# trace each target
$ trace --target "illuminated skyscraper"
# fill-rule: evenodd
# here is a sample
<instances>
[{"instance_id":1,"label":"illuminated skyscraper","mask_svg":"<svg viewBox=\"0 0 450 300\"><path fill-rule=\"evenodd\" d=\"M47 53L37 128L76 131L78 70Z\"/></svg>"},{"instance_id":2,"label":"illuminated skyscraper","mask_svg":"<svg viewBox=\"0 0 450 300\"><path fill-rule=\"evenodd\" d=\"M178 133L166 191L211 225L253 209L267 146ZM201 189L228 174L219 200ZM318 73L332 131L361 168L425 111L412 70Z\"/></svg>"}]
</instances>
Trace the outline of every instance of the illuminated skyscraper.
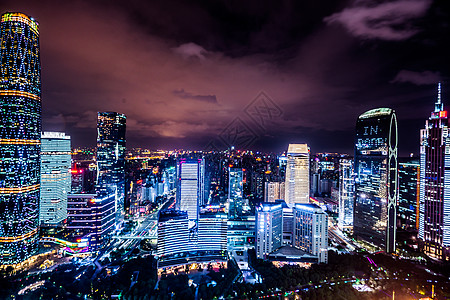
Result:
<instances>
[{"instance_id":1,"label":"illuminated skyscraper","mask_svg":"<svg viewBox=\"0 0 450 300\"><path fill-rule=\"evenodd\" d=\"M1 16L0 31L0 57L1 61L0 86L0 185L0 264L12 264L20 262L29 257L36 251L37 247L39 213L38 209L40 182L41 89L39 35L39 25L33 18L21 13L6 13Z\"/></svg>"},{"instance_id":2,"label":"illuminated skyscraper","mask_svg":"<svg viewBox=\"0 0 450 300\"><path fill-rule=\"evenodd\" d=\"M291 208L297 203L309 203L309 176L310 178L309 169L309 154L310 150L307 144L290 144L287 153L286 179L285 180L285 201Z\"/></svg>"},{"instance_id":3,"label":"illuminated skyscraper","mask_svg":"<svg viewBox=\"0 0 450 300\"><path fill-rule=\"evenodd\" d=\"M314 255L318 257L318 263L328 263L328 216L320 207L315 204L296 204L293 210L294 216L294 247L295 247Z\"/></svg>"},{"instance_id":4,"label":"illuminated skyscraper","mask_svg":"<svg viewBox=\"0 0 450 300\"><path fill-rule=\"evenodd\" d=\"M233 168L229 167L229 181L228 192L229 214L228 213L229 219L233 219L237 218L242 215L243 209L243 172L242 168Z\"/></svg>"},{"instance_id":5,"label":"illuminated skyscraper","mask_svg":"<svg viewBox=\"0 0 450 300\"><path fill-rule=\"evenodd\" d=\"M176 206L178 210L186 211L190 221L198 221L199 206L204 203L204 159L185 159L183 158L178 160L177 165L177 177Z\"/></svg>"},{"instance_id":6,"label":"illuminated skyscraper","mask_svg":"<svg viewBox=\"0 0 450 300\"><path fill-rule=\"evenodd\" d=\"M285 182L265 182L264 197L264 202L274 202L277 200L283 199L284 201L285 193Z\"/></svg>"},{"instance_id":7,"label":"illuminated skyscraper","mask_svg":"<svg viewBox=\"0 0 450 300\"><path fill-rule=\"evenodd\" d=\"M120 216L124 214L125 175L125 162L126 140L125 136L126 132L126 116L116 112L99 112L97 126L98 135L97 140L97 192L101 198L108 194L115 193L116 211L116 220L120 219Z\"/></svg>"},{"instance_id":8,"label":"illuminated skyscraper","mask_svg":"<svg viewBox=\"0 0 450 300\"><path fill-rule=\"evenodd\" d=\"M450 146L449 125L447 113L443 108L443 104L441 101L441 86L439 83L438 90L438 96L434 111L426 122L425 129L421 129L420 164L420 192L419 237L424 243L424 252L428 255L435 258L446 260L450 260Z\"/></svg>"},{"instance_id":9,"label":"illuminated skyscraper","mask_svg":"<svg viewBox=\"0 0 450 300\"><path fill-rule=\"evenodd\" d=\"M418 160L412 159L408 159L406 160L399 160L398 168L399 168L398 174L399 186L399 194L397 218L397 225L403 229L411 231L417 231L419 224L418 220L419 218L419 200L420 202L419 184L420 164Z\"/></svg>"},{"instance_id":10,"label":"illuminated skyscraper","mask_svg":"<svg viewBox=\"0 0 450 300\"><path fill-rule=\"evenodd\" d=\"M54 226L59 225L67 218L67 195L71 190L71 149L70 136L66 136L64 133L54 132L44 132L41 136L41 186L39 210L39 217L41 225L47 225Z\"/></svg>"},{"instance_id":11,"label":"illuminated skyscraper","mask_svg":"<svg viewBox=\"0 0 450 300\"><path fill-rule=\"evenodd\" d=\"M353 218L354 196L354 187L353 164L353 160L349 159L340 159L339 180L339 204L338 225L340 229L352 228L353 224Z\"/></svg>"},{"instance_id":12,"label":"illuminated skyscraper","mask_svg":"<svg viewBox=\"0 0 450 300\"><path fill-rule=\"evenodd\" d=\"M256 241L256 254L258 258L263 259L270 253L282 246L283 222L283 209L281 203L266 202L261 204L256 211L256 231L255 235Z\"/></svg>"},{"instance_id":13,"label":"illuminated skyscraper","mask_svg":"<svg viewBox=\"0 0 450 300\"><path fill-rule=\"evenodd\" d=\"M384 249L387 253L395 252L396 230L396 208L398 196L397 149L397 122L394 110L387 108L378 108L366 112L359 116L356 124L355 157L354 161L355 183L354 226L354 233L358 239L364 240Z\"/></svg>"}]
</instances>

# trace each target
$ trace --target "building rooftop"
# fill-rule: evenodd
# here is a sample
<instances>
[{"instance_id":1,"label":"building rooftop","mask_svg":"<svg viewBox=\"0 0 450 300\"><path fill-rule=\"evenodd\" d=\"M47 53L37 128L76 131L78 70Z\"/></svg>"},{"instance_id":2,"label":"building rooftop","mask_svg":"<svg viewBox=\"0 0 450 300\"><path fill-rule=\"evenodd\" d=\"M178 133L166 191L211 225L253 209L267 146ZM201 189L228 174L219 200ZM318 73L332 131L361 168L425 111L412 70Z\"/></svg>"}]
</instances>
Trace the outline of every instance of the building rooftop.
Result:
<instances>
[{"instance_id":1,"label":"building rooftop","mask_svg":"<svg viewBox=\"0 0 450 300\"><path fill-rule=\"evenodd\" d=\"M290 154L296 154L307 153L309 152L309 148L307 144L289 144L289 145L287 153Z\"/></svg>"},{"instance_id":2,"label":"building rooftop","mask_svg":"<svg viewBox=\"0 0 450 300\"><path fill-rule=\"evenodd\" d=\"M186 211L182 211L171 209L166 209L168 210L163 210L159 212L159 216L158 220L159 222L163 222L168 221L174 219L187 219L188 217L187 213Z\"/></svg>"},{"instance_id":3,"label":"building rooftop","mask_svg":"<svg viewBox=\"0 0 450 300\"><path fill-rule=\"evenodd\" d=\"M363 119L375 117L389 115L393 113L393 110L389 108L378 108L367 111L359 116L359 119Z\"/></svg>"}]
</instances>

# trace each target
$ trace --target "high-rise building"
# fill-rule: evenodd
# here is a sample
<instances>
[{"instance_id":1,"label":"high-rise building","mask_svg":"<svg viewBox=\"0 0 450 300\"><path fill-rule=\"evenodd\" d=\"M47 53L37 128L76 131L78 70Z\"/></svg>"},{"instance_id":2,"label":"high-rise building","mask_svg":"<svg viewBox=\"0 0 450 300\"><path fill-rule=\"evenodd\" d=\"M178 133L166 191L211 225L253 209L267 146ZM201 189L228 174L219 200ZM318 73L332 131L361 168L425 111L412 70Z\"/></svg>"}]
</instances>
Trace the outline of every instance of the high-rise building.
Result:
<instances>
[{"instance_id":1,"label":"high-rise building","mask_svg":"<svg viewBox=\"0 0 450 300\"><path fill-rule=\"evenodd\" d=\"M338 225L341 230L348 229L352 228L353 224L354 193L353 159L340 159L339 176L339 196Z\"/></svg>"},{"instance_id":2,"label":"high-rise building","mask_svg":"<svg viewBox=\"0 0 450 300\"><path fill-rule=\"evenodd\" d=\"M225 252L227 249L227 215L223 213L199 213L198 234L198 249L202 251L208 251Z\"/></svg>"},{"instance_id":3,"label":"high-rise building","mask_svg":"<svg viewBox=\"0 0 450 300\"><path fill-rule=\"evenodd\" d=\"M105 246L110 236L114 229L115 219L115 199L114 194L109 194L103 197L100 197L95 194L69 194L67 204L67 224L66 229L73 240L80 238L84 238L89 240L89 251L95 251L99 250Z\"/></svg>"},{"instance_id":4,"label":"high-rise building","mask_svg":"<svg viewBox=\"0 0 450 300\"><path fill-rule=\"evenodd\" d=\"M157 240L158 238L157 247L157 254L159 259L165 256L169 256L180 253L186 252L191 250L189 234L189 225L188 214L184 211L168 210L164 210L159 213Z\"/></svg>"},{"instance_id":5,"label":"high-rise building","mask_svg":"<svg viewBox=\"0 0 450 300\"><path fill-rule=\"evenodd\" d=\"M98 133L97 140L97 192L100 197L105 197L109 194L114 193L115 197L116 223L124 213L125 179L125 162L126 140L125 136L126 132L126 116L116 112L98 112L97 129Z\"/></svg>"},{"instance_id":6,"label":"high-rise building","mask_svg":"<svg viewBox=\"0 0 450 300\"><path fill-rule=\"evenodd\" d=\"M309 154L310 150L307 144L290 144L287 153L287 160L285 184L285 201L291 208L297 203L309 203L309 176L310 178L309 169Z\"/></svg>"},{"instance_id":7,"label":"high-rise building","mask_svg":"<svg viewBox=\"0 0 450 300\"><path fill-rule=\"evenodd\" d=\"M328 263L328 216L320 207L315 204L296 204L293 210L294 214L294 247L298 248L309 253L317 256L319 263Z\"/></svg>"},{"instance_id":8,"label":"high-rise building","mask_svg":"<svg viewBox=\"0 0 450 300\"><path fill-rule=\"evenodd\" d=\"M256 239L256 254L258 258L263 259L270 253L282 246L283 223L282 208L282 203L266 203L261 204L256 211L255 237Z\"/></svg>"},{"instance_id":9,"label":"high-rise building","mask_svg":"<svg viewBox=\"0 0 450 300\"><path fill-rule=\"evenodd\" d=\"M397 217L397 224L400 228L411 231L417 231L419 226L419 205L420 199L419 194L419 185L420 165L419 160L413 159L400 159L398 164L399 172L398 170L399 190L398 208Z\"/></svg>"},{"instance_id":10,"label":"high-rise building","mask_svg":"<svg viewBox=\"0 0 450 300\"><path fill-rule=\"evenodd\" d=\"M243 172L242 168L235 168L229 167L229 177L228 194L229 214L229 219L233 219L237 218L242 215L243 209Z\"/></svg>"},{"instance_id":11,"label":"high-rise building","mask_svg":"<svg viewBox=\"0 0 450 300\"><path fill-rule=\"evenodd\" d=\"M39 210L39 216L40 224L46 226L54 226L61 225L63 221L67 218L67 196L71 189L71 146L70 137L61 132L44 132L41 136L41 186Z\"/></svg>"},{"instance_id":12,"label":"high-rise building","mask_svg":"<svg viewBox=\"0 0 450 300\"><path fill-rule=\"evenodd\" d=\"M40 170L41 98L41 78L39 36L39 25L33 18L21 13L5 13L1 16L0 31L0 60L1 64L0 85L0 176L0 264L14 264L22 261L34 254L37 248L39 214Z\"/></svg>"},{"instance_id":13,"label":"high-rise building","mask_svg":"<svg viewBox=\"0 0 450 300\"><path fill-rule=\"evenodd\" d=\"M188 215L188 219L195 222L198 220L199 206L204 204L204 195L203 191L204 187L204 159L188 159L182 158L177 161L177 177L176 206L178 210L186 211Z\"/></svg>"},{"instance_id":14,"label":"high-rise building","mask_svg":"<svg viewBox=\"0 0 450 300\"><path fill-rule=\"evenodd\" d=\"M284 201L285 193L285 182L265 182L264 202L274 202L277 200L283 199Z\"/></svg>"},{"instance_id":15,"label":"high-rise building","mask_svg":"<svg viewBox=\"0 0 450 300\"><path fill-rule=\"evenodd\" d=\"M355 183L354 222L353 228L355 236L359 239L380 247L389 253L395 252L396 236L396 208L398 196L397 149L397 124L395 111L389 108L377 108L366 112L358 117L356 125L355 156L354 161Z\"/></svg>"},{"instance_id":16,"label":"high-rise building","mask_svg":"<svg viewBox=\"0 0 450 300\"><path fill-rule=\"evenodd\" d=\"M423 249L426 254L437 259L450 260L450 143L448 115L444 109L441 99L441 86L439 82L438 91L438 95L434 111L426 122L425 129L421 129L420 162L420 180L419 237L424 243Z\"/></svg>"}]
</instances>

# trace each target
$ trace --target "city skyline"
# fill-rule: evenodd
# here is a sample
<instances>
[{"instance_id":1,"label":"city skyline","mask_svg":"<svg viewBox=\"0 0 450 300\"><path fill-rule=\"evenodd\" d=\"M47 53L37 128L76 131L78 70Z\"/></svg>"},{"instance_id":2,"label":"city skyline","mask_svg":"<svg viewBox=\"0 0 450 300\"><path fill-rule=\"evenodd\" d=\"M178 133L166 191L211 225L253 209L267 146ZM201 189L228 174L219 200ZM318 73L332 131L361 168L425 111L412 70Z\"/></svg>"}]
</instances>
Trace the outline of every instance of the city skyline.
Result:
<instances>
[{"instance_id":1,"label":"city skyline","mask_svg":"<svg viewBox=\"0 0 450 300\"><path fill-rule=\"evenodd\" d=\"M330 3L324 6L311 3L297 4L265 4L257 7L251 4L197 3L185 4L177 2L177 9L171 9L166 4L135 1L126 7L118 2L83 2L71 3L12 1L6 2L5 11L20 11L33 16L41 25L43 93L43 130L48 131L62 131L73 137L73 146L94 146L96 115L98 111L115 111L128 115L128 141L129 147L206 149L210 142L218 140L216 148L223 149L231 142L220 135L233 127L238 117L250 135L248 149L283 151L287 143L309 143L313 152L352 152L354 142L353 125L358 115L372 108L389 107L397 112L399 120L399 154L404 156L412 152L418 154L420 129L436 96L436 83L443 80L443 100L447 99L449 62L445 54L447 29L448 10L438 2L416 0L412 1L394 1L372 5L365 3ZM250 110L263 91L275 106L271 118L264 123ZM384 15L388 11L393 12L391 17Z\"/></svg>"}]
</instances>

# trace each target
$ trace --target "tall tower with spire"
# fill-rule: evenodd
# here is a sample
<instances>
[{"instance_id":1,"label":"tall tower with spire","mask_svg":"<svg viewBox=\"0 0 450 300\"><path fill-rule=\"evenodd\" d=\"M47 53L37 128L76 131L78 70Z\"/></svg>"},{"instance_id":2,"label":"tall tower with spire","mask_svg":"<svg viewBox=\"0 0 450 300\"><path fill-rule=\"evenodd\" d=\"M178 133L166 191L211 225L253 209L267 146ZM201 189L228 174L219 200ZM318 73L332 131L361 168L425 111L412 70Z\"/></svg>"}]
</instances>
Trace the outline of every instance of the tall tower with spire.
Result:
<instances>
[{"instance_id":1,"label":"tall tower with spire","mask_svg":"<svg viewBox=\"0 0 450 300\"><path fill-rule=\"evenodd\" d=\"M420 133L420 196L419 219L419 238L423 243L423 250L425 254L436 259L446 260L450 260L450 140L449 131L450 131L447 111L444 110L441 98L441 83L439 83L437 99L435 105L435 109L426 123L425 129L422 129Z\"/></svg>"}]
</instances>

